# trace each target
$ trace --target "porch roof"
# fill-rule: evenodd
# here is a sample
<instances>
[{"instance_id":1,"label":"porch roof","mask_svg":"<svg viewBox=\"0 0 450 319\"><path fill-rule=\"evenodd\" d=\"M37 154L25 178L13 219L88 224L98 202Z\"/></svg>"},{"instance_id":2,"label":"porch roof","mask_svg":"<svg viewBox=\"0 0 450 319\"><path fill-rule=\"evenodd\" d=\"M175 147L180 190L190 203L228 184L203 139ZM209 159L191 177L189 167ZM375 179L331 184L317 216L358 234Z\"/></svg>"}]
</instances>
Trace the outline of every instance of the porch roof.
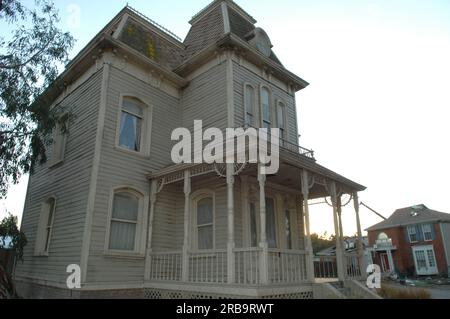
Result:
<instances>
[{"instance_id":1,"label":"porch roof","mask_svg":"<svg viewBox=\"0 0 450 319\"><path fill-rule=\"evenodd\" d=\"M280 164L288 165L300 169L305 169L312 173L334 181L353 191L362 191L366 189L366 187L355 182L317 163L313 160L307 157L296 154L295 156L289 156L289 150L280 150ZM178 164L174 165L171 165L156 171L149 172L147 175L148 180L157 179L189 169L197 168L209 164ZM209 169L202 170L202 172L214 172L214 167L212 164Z\"/></svg>"}]
</instances>

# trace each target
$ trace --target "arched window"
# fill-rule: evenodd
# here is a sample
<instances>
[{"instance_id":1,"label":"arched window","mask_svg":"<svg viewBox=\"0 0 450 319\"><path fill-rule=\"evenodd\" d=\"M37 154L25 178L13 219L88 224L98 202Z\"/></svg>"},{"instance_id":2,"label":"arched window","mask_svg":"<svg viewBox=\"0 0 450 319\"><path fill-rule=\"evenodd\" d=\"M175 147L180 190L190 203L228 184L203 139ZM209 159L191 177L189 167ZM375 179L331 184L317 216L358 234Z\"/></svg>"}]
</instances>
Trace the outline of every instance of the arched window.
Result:
<instances>
[{"instance_id":1,"label":"arched window","mask_svg":"<svg viewBox=\"0 0 450 319\"><path fill-rule=\"evenodd\" d=\"M197 198L195 207L196 211L196 237L197 247L199 250L214 249L214 202L213 197L209 195L205 195Z\"/></svg>"},{"instance_id":2,"label":"arched window","mask_svg":"<svg viewBox=\"0 0 450 319\"><path fill-rule=\"evenodd\" d=\"M255 120L255 90L253 86L249 84L246 84L244 88L244 99L245 121L245 125L250 127L255 126L256 121Z\"/></svg>"},{"instance_id":3,"label":"arched window","mask_svg":"<svg viewBox=\"0 0 450 319\"><path fill-rule=\"evenodd\" d=\"M35 249L35 255L45 256L48 255L50 246L53 229L53 225L56 206L56 200L54 197L50 197L42 204L41 211L36 240Z\"/></svg>"},{"instance_id":4,"label":"arched window","mask_svg":"<svg viewBox=\"0 0 450 319\"><path fill-rule=\"evenodd\" d=\"M139 100L135 98L129 97L124 97L122 103L120 120L119 135L119 146L128 150L139 152L141 152L143 135L143 129L145 109L146 105Z\"/></svg>"},{"instance_id":5,"label":"arched window","mask_svg":"<svg viewBox=\"0 0 450 319\"><path fill-rule=\"evenodd\" d=\"M127 251L131 252L136 251L138 236L138 221L142 211L143 203L143 199L141 194L133 190L127 189L120 189L115 191L113 197L109 233L108 249L118 251Z\"/></svg>"},{"instance_id":6,"label":"arched window","mask_svg":"<svg viewBox=\"0 0 450 319\"><path fill-rule=\"evenodd\" d=\"M262 87L261 90L261 103L262 123L262 127L265 128L270 129L271 127L271 111L270 92L268 88L266 87Z\"/></svg>"}]
</instances>

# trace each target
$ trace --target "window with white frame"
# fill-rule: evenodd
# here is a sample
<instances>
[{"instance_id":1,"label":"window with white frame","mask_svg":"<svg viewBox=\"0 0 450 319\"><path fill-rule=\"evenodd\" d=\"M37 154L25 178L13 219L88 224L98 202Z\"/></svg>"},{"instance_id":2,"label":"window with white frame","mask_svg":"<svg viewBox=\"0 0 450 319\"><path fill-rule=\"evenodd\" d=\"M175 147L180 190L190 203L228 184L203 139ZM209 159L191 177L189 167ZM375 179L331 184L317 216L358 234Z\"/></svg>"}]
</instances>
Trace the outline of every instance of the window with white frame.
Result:
<instances>
[{"instance_id":1,"label":"window with white frame","mask_svg":"<svg viewBox=\"0 0 450 319\"><path fill-rule=\"evenodd\" d=\"M108 250L115 251L134 252L137 250L138 232L138 221L142 211L143 199L141 194L133 190L126 189L115 190L113 197L109 233Z\"/></svg>"},{"instance_id":2,"label":"window with white frame","mask_svg":"<svg viewBox=\"0 0 450 319\"><path fill-rule=\"evenodd\" d=\"M142 148L143 131L144 121L144 117L146 105L138 99L130 97L124 97L122 102L121 111L119 133L119 146L128 150L137 152L141 152Z\"/></svg>"},{"instance_id":3,"label":"window with white frame","mask_svg":"<svg viewBox=\"0 0 450 319\"><path fill-rule=\"evenodd\" d=\"M423 224L422 226L423 236L425 241L431 241L432 239L432 228L431 230L432 225L430 224Z\"/></svg>"},{"instance_id":4,"label":"window with white frame","mask_svg":"<svg viewBox=\"0 0 450 319\"><path fill-rule=\"evenodd\" d=\"M261 101L262 127L265 128L270 129L271 127L271 105L270 98L271 100L269 88L265 87L261 87Z\"/></svg>"},{"instance_id":5,"label":"window with white frame","mask_svg":"<svg viewBox=\"0 0 450 319\"><path fill-rule=\"evenodd\" d=\"M407 229L410 243L411 242L417 242L418 240L417 241L417 236L416 227L414 226L408 226Z\"/></svg>"},{"instance_id":6,"label":"window with white frame","mask_svg":"<svg viewBox=\"0 0 450 319\"><path fill-rule=\"evenodd\" d=\"M249 84L245 84L244 94L244 98L245 120L245 125L250 127L255 126L256 121L255 120L255 91L254 87Z\"/></svg>"},{"instance_id":7,"label":"window with white frame","mask_svg":"<svg viewBox=\"0 0 450 319\"><path fill-rule=\"evenodd\" d=\"M214 249L214 205L212 196L204 196L197 199L196 204L196 229L197 249L202 250Z\"/></svg>"},{"instance_id":8,"label":"window with white frame","mask_svg":"<svg viewBox=\"0 0 450 319\"><path fill-rule=\"evenodd\" d=\"M52 235L54 218L56 206L56 199L53 197L51 197L42 204L40 218L38 226L38 230L36 239L35 250L35 255L45 256L48 255Z\"/></svg>"},{"instance_id":9,"label":"window with white frame","mask_svg":"<svg viewBox=\"0 0 450 319\"><path fill-rule=\"evenodd\" d=\"M287 139L286 119L286 107L284 103L280 101L277 104L277 127L279 128L280 132L280 145L284 146L283 145L284 141L288 140Z\"/></svg>"},{"instance_id":10,"label":"window with white frame","mask_svg":"<svg viewBox=\"0 0 450 319\"><path fill-rule=\"evenodd\" d=\"M66 140L66 133L65 133L62 125L58 123L54 128L52 150L51 165L55 165L63 161L64 160L64 156Z\"/></svg>"}]
</instances>

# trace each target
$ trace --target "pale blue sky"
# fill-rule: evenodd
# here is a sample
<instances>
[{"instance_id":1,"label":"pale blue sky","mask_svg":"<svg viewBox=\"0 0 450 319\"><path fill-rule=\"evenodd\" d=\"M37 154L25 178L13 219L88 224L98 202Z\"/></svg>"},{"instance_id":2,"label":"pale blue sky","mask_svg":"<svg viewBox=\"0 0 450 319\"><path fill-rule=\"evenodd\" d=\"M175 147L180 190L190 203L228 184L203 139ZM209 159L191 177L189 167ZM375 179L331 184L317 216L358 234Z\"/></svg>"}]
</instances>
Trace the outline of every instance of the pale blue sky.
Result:
<instances>
[{"instance_id":1,"label":"pale blue sky","mask_svg":"<svg viewBox=\"0 0 450 319\"><path fill-rule=\"evenodd\" d=\"M276 54L288 69L312 84L297 94L301 145L314 149L319 163L368 187L360 196L362 200L387 217L397 208L423 203L430 208L450 213L448 194L450 175L449 125L450 91L450 0L379 0L282 0L278 1L258 0L235 1L252 15L271 38ZM72 57L126 5L126 1L63 1L57 1L62 19L61 25L78 39ZM187 1L170 0L162 1L137 1L127 1L130 5L183 38L188 32L190 18L207 4L209 0ZM317 205L312 210L312 230L318 232L333 231L331 209L325 205ZM21 215L26 186L25 182L12 189L10 198L0 204L0 218L6 209ZM347 206L344 210L344 231L349 234L355 233L354 212ZM361 207L362 223L364 229L381 220L366 209ZM68 8L74 4L80 8L80 22L78 26L71 17Z\"/></svg>"}]
</instances>

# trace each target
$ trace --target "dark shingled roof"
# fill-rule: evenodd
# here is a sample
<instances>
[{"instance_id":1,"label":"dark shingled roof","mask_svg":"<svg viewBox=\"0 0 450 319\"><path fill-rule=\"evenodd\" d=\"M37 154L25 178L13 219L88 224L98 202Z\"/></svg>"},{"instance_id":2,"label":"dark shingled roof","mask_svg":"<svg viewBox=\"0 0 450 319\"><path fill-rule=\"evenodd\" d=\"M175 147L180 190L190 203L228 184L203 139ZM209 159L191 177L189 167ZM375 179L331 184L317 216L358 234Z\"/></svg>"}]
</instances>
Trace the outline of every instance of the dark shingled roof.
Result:
<instances>
[{"instance_id":1,"label":"dark shingled roof","mask_svg":"<svg viewBox=\"0 0 450 319\"><path fill-rule=\"evenodd\" d=\"M198 13L191 21L192 26L184 42L186 47L184 59L187 60L198 52L219 40L225 35L224 18L222 12L221 3L224 2L227 4L228 12L228 17L230 25L230 32L243 40L248 41L248 37L255 28L256 21L246 12L234 2L231 0L215 0ZM283 65L272 51L269 58L278 64Z\"/></svg>"},{"instance_id":2,"label":"dark shingled roof","mask_svg":"<svg viewBox=\"0 0 450 319\"><path fill-rule=\"evenodd\" d=\"M431 222L437 222L441 221L446 222L450 222L450 214L445 213L432 210L427 208L424 204L398 209L387 219L366 229L368 231L378 230L402 226L424 223Z\"/></svg>"},{"instance_id":3,"label":"dark shingled roof","mask_svg":"<svg viewBox=\"0 0 450 319\"><path fill-rule=\"evenodd\" d=\"M185 59L188 59L196 53L219 40L224 34L224 27L222 11L220 6L216 6L213 10L199 20L194 22L191 28L184 41L186 48L185 55Z\"/></svg>"}]
</instances>

